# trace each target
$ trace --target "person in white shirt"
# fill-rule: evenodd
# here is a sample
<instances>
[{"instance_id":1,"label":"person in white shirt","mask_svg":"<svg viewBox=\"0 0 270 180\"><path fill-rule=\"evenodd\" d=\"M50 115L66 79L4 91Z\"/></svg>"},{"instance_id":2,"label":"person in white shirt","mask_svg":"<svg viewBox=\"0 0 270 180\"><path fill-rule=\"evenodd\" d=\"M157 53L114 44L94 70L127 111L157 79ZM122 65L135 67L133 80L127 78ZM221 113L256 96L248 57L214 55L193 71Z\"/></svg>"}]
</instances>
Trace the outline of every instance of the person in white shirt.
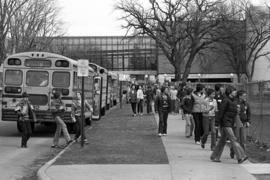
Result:
<instances>
[{"instance_id":1,"label":"person in white shirt","mask_svg":"<svg viewBox=\"0 0 270 180\"><path fill-rule=\"evenodd\" d=\"M176 103L177 95L177 91L173 85L170 91L171 105L171 112L176 113L177 113L176 110Z\"/></svg>"},{"instance_id":2,"label":"person in white shirt","mask_svg":"<svg viewBox=\"0 0 270 180\"><path fill-rule=\"evenodd\" d=\"M204 132L202 137L201 138L201 146L204 150L205 146L205 144L207 140L210 128L211 126L211 151L212 149L212 152L216 145L216 138L215 119L215 115L217 111L217 102L215 98L214 100L215 94L215 93L214 89L207 89L207 96L205 99L207 103L205 109L205 110L203 113L203 124L202 122Z\"/></svg>"},{"instance_id":3,"label":"person in white shirt","mask_svg":"<svg viewBox=\"0 0 270 180\"><path fill-rule=\"evenodd\" d=\"M140 85L139 88L137 91L137 95L138 105L138 109L137 107L138 111L138 114L143 115L143 106L144 98L144 94L142 90L142 88Z\"/></svg>"}]
</instances>

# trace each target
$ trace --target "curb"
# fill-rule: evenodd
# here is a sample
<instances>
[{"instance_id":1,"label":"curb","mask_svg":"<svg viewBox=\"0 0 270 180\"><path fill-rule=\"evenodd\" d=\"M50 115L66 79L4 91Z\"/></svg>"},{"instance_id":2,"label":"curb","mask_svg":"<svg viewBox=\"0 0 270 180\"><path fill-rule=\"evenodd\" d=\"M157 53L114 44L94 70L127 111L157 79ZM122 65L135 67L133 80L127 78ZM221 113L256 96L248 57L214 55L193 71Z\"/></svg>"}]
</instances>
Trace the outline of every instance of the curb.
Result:
<instances>
[{"instance_id":1,"label":"curb","mask_svg":"<svg viewBox=\"0 0 270 180\"><path fill-rule=\"evenodd\" d=\"M74 141L67 146L52 159L44 164L41 168L40 167L37 173L38 180L51 180L53 179L49 177L46 173L47 169L63 154L74 142Z\"/></svg>"}]
</instances>

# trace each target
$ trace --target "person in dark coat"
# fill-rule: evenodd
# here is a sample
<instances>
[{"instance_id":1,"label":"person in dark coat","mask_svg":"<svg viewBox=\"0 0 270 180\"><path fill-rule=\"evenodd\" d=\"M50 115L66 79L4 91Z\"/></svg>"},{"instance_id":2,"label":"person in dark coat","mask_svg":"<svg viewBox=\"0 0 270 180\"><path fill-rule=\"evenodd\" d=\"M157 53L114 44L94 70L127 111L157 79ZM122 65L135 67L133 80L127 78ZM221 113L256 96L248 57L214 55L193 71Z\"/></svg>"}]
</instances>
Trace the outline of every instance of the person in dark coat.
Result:
<instances>
[{"instance_id":1,"label":"person in dark coat","mask_svg":"<svg viewBox=\"0 0 270 180\"><path fill-rule=\"evenodd\" d=\"M237 114L237 105L234 100L237 91L236 91L234 87L230 86L228 88L227 86L225 93L226 97L224 99L221 104L219 113L218 114L218 120L220 124L221 128L221 136L219 141L213 152L210 157L211 160L215 162L221 162L220 159L222 153L226 144L227 137L231 142L231 144L236 155L239 164L242 163L248 159L248 158L240 144L238 143L233 131L233 127L235 122L235 118Z\"/></svg>"},{"instance_id":2,"label":"person in dark coat","mask_svg":"<svg viewBox=\"0 0 270 180\"><path fill-rule=\"evenodd\" d=\"M27 148L27 142L29 139L32 133L31 124L31 120L35 122L36 118L33 110L28 99L28 95L25 91L22 95L23 99L17 104L15 110L18 115L18 123L22 130L21 148Z\"/></svg>"},{"instance_id":3,"label":"person in dark coat","mask_svg":"<svg viewBox=\"0 0 270 180\"><path fill-rule=\"evenodd\" d=\"M136 116L137 112L136 114L137 100L137 93L135 84L134 83L131 87L131 89L129 95L131 105L133 113L133 116Z\"/></svg>"},{"instance_id":4,"label":"person in dark coat","mask_svg":"<svg viewBox=\"0 0 270 180\"><path fill-rule=\"evenodd\" d=\"M161 89L161 94L157 96L156 101L159 117L159 122L158 135L160 136L164 135L163 136L167 135L167 123L168 115L171 110L171 100L169 95L168 94L168 88L163 86Z\"/></svg>"},{"instance_id":5,"label":"person in dark coat","mask_svg":"<svg viewBox=\"0 0 270 180\"><path fill-rule=\"evenodd\" d=\"M148 86L148 87L145 93L146 95L146 100L147 108L147 112L148 114L152 112L153 111L152 106L152 104L151 104L154 99L154 96L153 91L151 87L152 86Z\"/></svg>"},{"instance_id":6,"label":"person in dark coat","mask_svg":"<svg viewBox=\"0 0 270 180\"><path fill-rule=\"evenodd\" d=\"M193 90L192 88L187 88L185 97L181 100L183 101L182 104L181 108L183 109L183 118L184 118L186 122L185 129L185 136L188 138L192 136L195 124L194 125L193 115L192 117L193 101L191 95L191 94Z\"/></svg>"}]
</instances>

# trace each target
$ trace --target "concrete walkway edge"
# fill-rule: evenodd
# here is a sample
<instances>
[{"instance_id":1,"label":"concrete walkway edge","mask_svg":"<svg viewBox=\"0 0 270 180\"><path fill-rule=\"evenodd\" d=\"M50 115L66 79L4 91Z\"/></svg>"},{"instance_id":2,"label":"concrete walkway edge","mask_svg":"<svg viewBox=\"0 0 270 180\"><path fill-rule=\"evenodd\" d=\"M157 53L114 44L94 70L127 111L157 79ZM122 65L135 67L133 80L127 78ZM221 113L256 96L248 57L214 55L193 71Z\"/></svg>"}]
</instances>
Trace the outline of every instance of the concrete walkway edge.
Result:
<instances>
[{"instance_id":1,"label":"concrete walkway edge","mask_svg":"<svg viewBox=\"0 0 270 180\"><path fill-rule=\"evenodd\" d=\"M38 180L52 180L46 173L47 169L63 154L74 142L74 141L67 146L52 159L44 164L38 171L37 174Z\"/></svg>"}]
</instances>

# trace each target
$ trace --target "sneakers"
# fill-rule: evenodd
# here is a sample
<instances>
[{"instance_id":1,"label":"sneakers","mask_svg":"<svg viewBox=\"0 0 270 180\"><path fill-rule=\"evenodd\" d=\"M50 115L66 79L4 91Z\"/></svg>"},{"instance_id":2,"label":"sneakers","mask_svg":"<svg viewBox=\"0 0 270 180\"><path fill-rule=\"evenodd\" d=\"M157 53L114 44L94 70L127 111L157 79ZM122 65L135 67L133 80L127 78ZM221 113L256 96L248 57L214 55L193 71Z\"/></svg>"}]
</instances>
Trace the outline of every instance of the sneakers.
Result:
<instances>
[{"instance_id":1,"label":"sneakers","mask_svg":"<svg viewBox=\"0 0 270 180\"><path fill-rule=\"evenodd\" d=\"M167 136L167 133L164 133L161 135L166 136Z\"/></svg>"},{"instance_id":2,"label":"sneakers","mask_svg":"<svg viewBox=\"0 0 270 180\"><path fill-rule=\"evenodd\" d=\"M163 135L160 133L158 133L158 136L161 137Z\"/></svg>"},{"instance_id":3,"label":"sneakers","mask_svg":"<svg viewBox=\"0 0 270 180\"><path fill-rule=\"evenodd\" d=\"M218 159L210 157L211 161L214 162L222 162Z\"/></svg>"},{"instance_id":4,"label":"sneakers","mask_svg":"<svg viewBox=\"0 0 270 180\"><path fill-rule=\"evenodd\" d=\"M202 144L198 141L196 141L195 144L199 145Z\"/></svg>"},{"instance_id":5,"label":"sneakers","mask_svg":"<svg viewBox=\"0 0 270 180\"><path fill-rule=\"evenodd\" d=\"M205 144L201 143L201 146L204 150L205 148Z\"/></svg>"},{"instance_id":6,"label":"sneakers","mask_svg":"<svg viewBox=\"0 0 270 180\"><path fill-rule=\"evenodd\" d=\"M240 164L244 162L249 158L247 156L243 158L238 160L238 164Z\"/></svg>"}]
</instances>

